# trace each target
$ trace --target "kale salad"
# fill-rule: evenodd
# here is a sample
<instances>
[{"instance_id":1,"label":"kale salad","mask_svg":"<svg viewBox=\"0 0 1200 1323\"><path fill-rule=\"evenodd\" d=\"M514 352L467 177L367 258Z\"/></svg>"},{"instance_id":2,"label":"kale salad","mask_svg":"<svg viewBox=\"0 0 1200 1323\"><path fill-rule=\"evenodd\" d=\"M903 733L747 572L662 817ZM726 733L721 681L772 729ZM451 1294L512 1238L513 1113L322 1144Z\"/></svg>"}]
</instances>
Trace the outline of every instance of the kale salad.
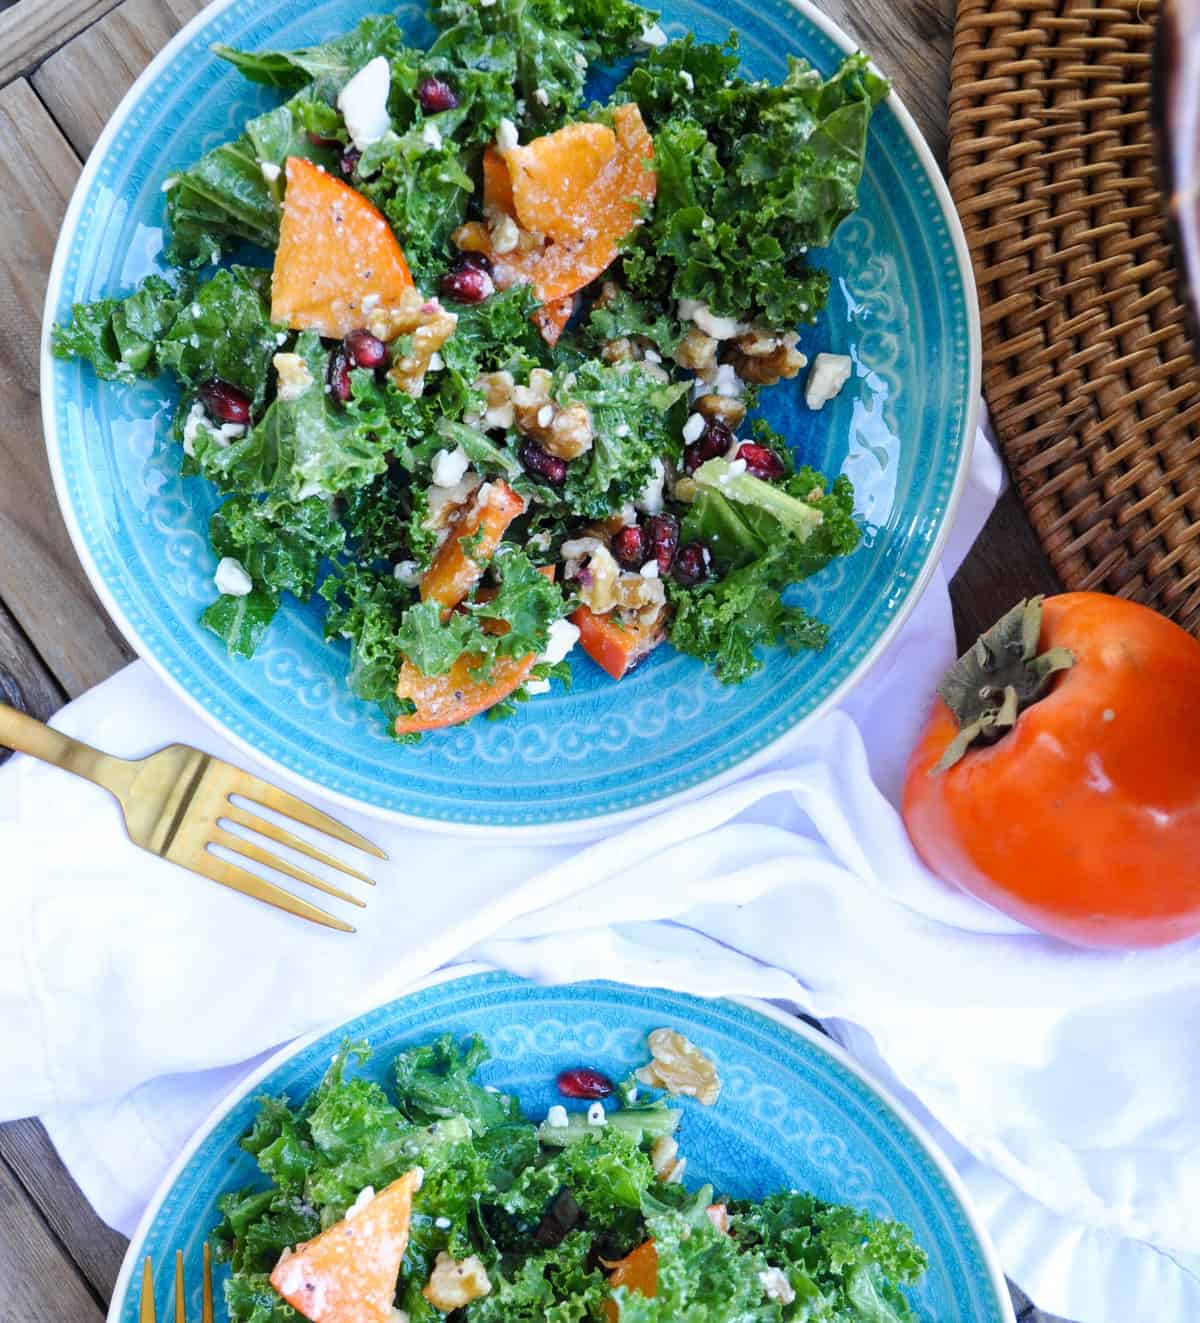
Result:
<instances>
[{"instance_id":1,"label":"kale salad","mask_svg":"<svg viewBox=\"0 0 1200 1323\"><path fill-rule=\"evenodd\" d=\"M262 1175L252 1186L223 1195L213 1244L232 1270L224 1287L229 1318L236 1323L428 1323L446 1318L462 1323L918 1323L903 1288L919 1281L927 1262L908 1227L792 1189L757 1201L717 1195L711 1185L684 1185L680 1143L682 1109L669 1106L658 1085L714 1103L720 1087L714 1063L677 1032L661 1028L650 1035L652 1062L618 1087L590 1068L563 1071L557 1082L567 1104L553 1105L540 1125L524 1116L516 1100L471 1078L488 1054L478 1037L458 1043L449 1035L395 1057L387 1088L348 1069L353 1057L366 1058L366 1044L344 1044L320 1085L302 1102L266 1097L242 1147L254 1157Z\"/></svg>"},{"instance_id":2,"label":"kale salad","mask_svg":"<svg viewBox=\"0 0 1200 1323\"><path fill-rule=\"evenodd\" d=\"M858 543L850 482L797 466L788 444L755 413L762 392L805 371L806 405L819 409L851 375L848 357L800 351L800 328L818 327L831 277L807 258L855 207L872 112L888 87L858 54L827 78L796 58L778 86L740 75L736 33L722 46L667 38L653 13L625 0L431 0L432 44L414 48L393 16L373 16L323 45L283 53L214 48L247 78L279 90L281 104L246 123L243 133L164 181L170 275L149 275L134 292L78 306L52 337L56 355L86 358L106 380L172 374L181 390L171 429L184 471L222 496L208 530L219 567L203 622L234 654L251 657L286 597L321 602L327 639L349 642L348 685L379 706L402 741L486 712L493 717L569 678L574 645L618 681L664 641L736 684L761 668L771 648L821 649L828 629L782 594ZM614 90L600 104L584 93L593 74Z\"/></svg>"}]
</instances>

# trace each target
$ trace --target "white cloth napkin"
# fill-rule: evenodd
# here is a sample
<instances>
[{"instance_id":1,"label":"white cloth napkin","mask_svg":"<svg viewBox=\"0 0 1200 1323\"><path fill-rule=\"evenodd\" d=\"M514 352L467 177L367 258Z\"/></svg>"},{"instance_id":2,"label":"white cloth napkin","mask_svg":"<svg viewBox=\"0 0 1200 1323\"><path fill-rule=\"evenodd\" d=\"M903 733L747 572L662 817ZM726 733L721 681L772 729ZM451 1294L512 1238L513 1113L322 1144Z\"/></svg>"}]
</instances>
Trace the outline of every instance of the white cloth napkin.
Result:
<instances>
[{"instance_id":1,"label":"white cloth napkin","mask_svg":"<svg viewBox=\"0 0 1200 1323\"><path fill-rule=\"evenodd\" d=\"M1039 937L937 882L917 863L892 804L929 692L954 651L946 579L976 535L1002 484L994 449L981 442L946 563L884 659L844 705L792 739L771 766L590 847L482 844L340 814L391 853L354 939L312 928L147 857L125 844L116 807L102 792L21 757L0 773L0 1117L41 1114L66 1164L105 1220L128 1233L174 1154L211 1107L275 1044L381 1001L445 962L478 958L542 980L604 977L698 992L766 996L816 1014L935 1130L981 1207L1008 1271L1043 1307L1086 1323L1127 1323L1152 1311L1157 1323L1194 1323L1200 1313L1200 1239L1200 1060L1192 1030L1200 1005L1197 945L1137 956L1083 954ZM134 757L174 739L244 762L139 662L64 710L55 724L113 752Z\"/></svg>"}]
</instances>

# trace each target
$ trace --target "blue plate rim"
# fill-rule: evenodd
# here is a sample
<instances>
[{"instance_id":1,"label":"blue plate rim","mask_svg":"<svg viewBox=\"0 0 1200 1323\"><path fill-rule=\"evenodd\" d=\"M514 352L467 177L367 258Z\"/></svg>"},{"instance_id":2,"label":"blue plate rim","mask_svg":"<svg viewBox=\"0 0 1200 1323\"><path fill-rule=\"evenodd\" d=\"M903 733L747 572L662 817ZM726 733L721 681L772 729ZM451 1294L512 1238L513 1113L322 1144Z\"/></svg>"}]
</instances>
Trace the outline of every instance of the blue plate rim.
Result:
<instances>
[{"instance_id":1,"label":"blue plate rim","mask_svg":"<svg viewBox=\"0 0 1200 1323\"><path fill-rule=\"evenodd\" d=\"M274 1071L341 1026L434 986L507 972L483 963L472 963L437 971L411 984L395 997L367 1006L321 1026L281 1047L219 1101L192 1135L164 1175L131 1236L110 1300L105 1323L119 1323L136 1273L141 1272L142 1248L161 1208L188 1162L222 1120ZM720 999L758 1014L797 1035L853 1075L896 1119L939 1171L977 1241L1004 1323L1016 1323L1007 1283L991 1239L958 1174L940 1148L912 1113L838 1044L800 1019L758 998L735 996ZM637 985L640 992L670 991ZM636 985L616 983L629 989Z\"/></svg>"},{"instance_id":2,"label":"blue plate rim","mask_svg":"<svg viewBox=\"0 0 1200 1323\"><path fill-rule=\"evenodd\" d=\"M51 333L75 229L94 177L145 87L155 80L202 27L237 0L212 0L168 41L127 90L97 140L81 172L60 227L43 306L40 371L40 387L43 433L56 497L74 549L103 608L136 653L195 714L245 756L268 768L274 776L349 810L417 829L466 837L560 843L595 838L654 814L669 811L731 783L768 763L806 729L839 704L874 667L912 613L939 565L964 491L978 428L982 375L981 323L973 269L964 231L947 184L920 129L894 88L886 102L918 159L944 219L961 280L967 329L968 374L967 407L959 441L956 471L939 528L892 618L860 661L810 712L738 762L681 790L615 811L556 822L490 824L415 814L364 800L334 789L272 757L215 715L158 659L105 583L72 506L55 411ZM789 6L849 54L861 48L844 30L809 0L786 0Z\"/></svg>"}]
</instances>

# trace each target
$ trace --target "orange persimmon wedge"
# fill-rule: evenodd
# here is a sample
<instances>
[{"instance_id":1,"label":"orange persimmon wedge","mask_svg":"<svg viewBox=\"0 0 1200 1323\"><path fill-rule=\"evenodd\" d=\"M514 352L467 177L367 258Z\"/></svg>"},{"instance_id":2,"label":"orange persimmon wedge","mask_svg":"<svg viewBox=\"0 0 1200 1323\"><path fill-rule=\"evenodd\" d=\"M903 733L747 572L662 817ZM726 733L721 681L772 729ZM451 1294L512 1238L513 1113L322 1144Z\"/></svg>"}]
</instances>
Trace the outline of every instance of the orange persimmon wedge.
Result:
<instances>
[{"instance_id":1,"label":"orange persimmon wedge","mask_svg":"<svg viewBox=\"0 0 1200 1323\"><path fill-rule=\"evenodd\" d=\"M420 1183L420 1169L414 1169L386 1187L363 1207L292 1251L285 1251L270 1276L271 1287L302 1316L317 1323L391 1323L398 1275L408 1242L413 1196Z\"/></svg>"},{"instance_id":2,"label":"orange persimmon wedge","mask_svg":"<svg viewBox=\"0 0 1200 1323\"><path fill-rule=\"evenodd\" d=\"M538 308L532 315L532 320L538 328L545 342L551 346L555 345L573 314L575 307L575 295L567 295L562 298Z\"/></svg>"},{"instance_id":3,"label":"orange persimmon wedge","mask_svg":"<svg viewBox=\"0 0 1200 1323\"><path fill-rule=\"evenodd\" d=\"M452 520L446 536L421 580L420 595L422 601L436 600L448 612L461 601L482 575L509 525L525 508L525 500L502 480L494 480L478 489L470 500ZM460 542L477 534L478 538L473 555L467 555Z\"/></svg>"},{"instance_id":4,"label":"orange persimmon wedge","mask_svg":"<svg viewBox=\"0 0 1200 1323\"><path fill-rule=\"evenodd\" d=\"M579 630L579 644L591 659L615 680L619 680L649 654L665 638L661 624L650 631L634 623L626 622L619 624L609 615L596 614L586 606L579 606L570 618Z\"/></svg>"},{"instance_id":5,"label":"orange persimmon wedge","mask_svg":"<svg viewBox=\"0 0 1200 1323\"><path fill-rule=\"evenodd\" d=\"M515 211L512 181L507 162L497 147L490 145L484 149L482 161L483 194L482 201L485 213L500 212L515 218Z\"/></svg>"},{"instance_id":6,"label":"orange persimmon wedge","mask_svg":"<svg viewBox=\"0 0 1200 1323\"><path fill-rule=\"evenodd\" d=\"M312 329L329 338L339 338L365 325L364 299L384 307L393 306L414 283L398 241L385 218L361 193L303 158L291 157L286 162L286 184L279 242L272 277L272 320L296 329Z\"/></svg>"},{"instance_id":7,"label":"orange persimmon wedge","mask_svg":"<svg viewBox=\"0 0 1200 1323\"><path fill-rule=\"evenodd\" d=\"M650 1239L644 1242L622 1259L610 1265L609 1285L613 1288L623 1286L628 1290L642 1295L649 1299L655 1298L657 1291L658 1256L654 1241ZM609 1299L604 1302L606 1317L613 1323L618 1323L620 1311L615 1301Z\"/></svg>"},{"instance_id":8,"label":"orange persimmon wedge","mask_svg":"<svg viewBox=\"0 0 1200 1323\"><path fill-rule=\"evenodd\" d=\"M602 178L619 149L614 131L600 123L582 122L571 124L522 146L511 147L502 153L510 175L511 191L516 216L523 229L559 240L577 237L596 230L596 212L608 203L609 180Z\"/></svg>"}]
</instances>

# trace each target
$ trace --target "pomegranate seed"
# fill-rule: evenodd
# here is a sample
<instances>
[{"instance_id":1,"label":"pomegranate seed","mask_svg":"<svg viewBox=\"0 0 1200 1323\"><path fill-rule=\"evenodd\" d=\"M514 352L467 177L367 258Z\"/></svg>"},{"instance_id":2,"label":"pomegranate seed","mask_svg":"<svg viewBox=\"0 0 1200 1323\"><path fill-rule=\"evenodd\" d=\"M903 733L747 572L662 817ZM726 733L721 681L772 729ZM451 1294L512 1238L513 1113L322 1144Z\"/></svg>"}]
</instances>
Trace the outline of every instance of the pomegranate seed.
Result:
<instances>
[{"instance_id":1,"label":"pomegranate seed","mask_svg":"<svg viewBox=\"0 0 1200 1323\"><path fill-rule=\"evenodd\" d=\"M621 567L628 570L637 570L647 561L647 552L645 535L642 529L636 525L629 525L620 529L613 538L612 545L613 555Z\"/></svg>"},{"instance_id":2,"label":"pomegranate seed","mask_svg":"<svg viewBox=\"0 0 1200 1323\"><path fill-rule=\"evenodd\" d=\"M361 153L357 148L349 147L341 155L339 161L339 170L343 175L349 177L354 175L361 157Z\"/></svg>"},{"instance_id":3,"label":"pomegranate seed","mask_svg":"<svg viewBox=\"0 0 1200 1323\"><path fill-rule=\"evenodd\" d=\"M460 104L454 89L445 81L432 75L423 79L417 88L417 95L423 113L429 115L456 108Z\"/></svg>"},{"instance_id":4,"label":"pomegranate seed","mask_svg":"<svg viewBox=\"0 0 1200 1323\"><path fill-rule=\"evenodd\" d=\"M700 542L692 542L679 549L674 560L673 573L676 581L686 588L698 583L707 576L709 560L707 549Z\"/></svg>"},{"instance_id":5,"label":"pomegranate seed","mask_svg":"<svg viewBox=\"0 0 1200 1323\"><path fill-rule=\"evenodd\" d=\"M236 387L220 379L212 379L199 386L198 392L207 412L221 422L246 425L250 423L251 411L251 403L249 397Z\"/></svg>"},{"instance_id":6,"label":"pomegranate seed","mask_svg":"<svg viewBox=\"0 0 1200 1323\"><path fill-rule=\"evenodd\" d=\"M352 397L351 364L346 354L340 350L331 356L328 373L328 383L330 396L339 404L346 404Z\"/></svg>"},{"instance_id":7,"label":"pomegranate seed","mask_svg":"<svg viewBox=\"0 0 1200 1323\"><path fill-rule=\"evenodd\" d=\"M309 130L306 135L310 143L316 147L329 148L342 147L343 145L338 139L325 137Z\"/></svg>"},{"instance_id":8,"label":"pomegranate seed","mask_svg":"<svg viewBox=\"0 0 1200 1323\"><path fill-rule=\"evenodd\" d=\"M564 1096L576 1099L600 1099L608 1097L613 1093L614 1087L610 1079L594 1069L582 1067L563 1071L557 1076L557 1085L560 1093Z\"/></svg>"},{"instance_id":9,"label":"pomegranate seed","mask_svg":"<svg viewBox=\"0 0 1200 1323\"><path fill-rule=\"evenodd\" d=\"M702 463L725 454L733 444L735 439L727 425L717 419L712 419L708 424L698 440L684 449L684 467L688 473L694 472Z\"/></svg>"},{"instance_id":10,"label":"pomegranate seed","mask_svg":"<svg viewBox=\"0 0 1200 1323\"><path fill-rule=\"evenodd\" d=\"M476 266L464 266L444 274L439 285L442 294L453 301L465 304L478 304L483 302L494 292L495 286L490 274Z\"/></svg>"},{"instance_id":11,"label":"pomegranate seed","mask_svg":"<svg viewBox=\"0 0 1200 1323\"><path fill-rule=\"evenodd\" d=\"M383 365L387 357L387 348L384 342L366 330L357 329L350 332L343 341L343 351L354 365L360 368L373 370Z\"/></svg>"},{"instance_id":12,"label":"pomegranate seed","mask_svg":"<svg viewBox=\"0 0 1200 1323\"><path fill-rule=\"evenodd\" d=\"M768 447L749 442L740 444L735 458L745 461L747 472L758 478L766 480L777 480L785 476L785 466L779 456Z\"/></svg>"},{"instance_id":13,"label":"pomegranate seed","mask_svg":"<svg viewBox=\"0 0 1200 1323\"><path fill-rule=\"evenodd\" d=\"M567 475L567 461L552 455L534 442L528 440L522 442L518 450L518 459L527 472L555 486L563 485Z\"/></svg>"},{"instance_id":14,"label":"pomegranate seed","mask_svg":"<svg viewBox=\"0 0 1200 1323\"><path fill-rule=\"evenodd\" d=\"M679 523L673 516L665 514L651 516L647 521L647 529L651 547L659 568L660 574L664 576L669 573L675 556L679 538Z\"/></svg>"},{"instance_id":15,"label":"pomegranate seed","mask_svg":"<svg viewBox=\"0 0 1200 1323\"><path fill-rule=\"evenodd\" d=\"M459 254L455 261L455 269L470 268L485 272L490 275L494 272L490 258L485 254L480 252L464 251Z\"/></svg>"}]
</instances>

